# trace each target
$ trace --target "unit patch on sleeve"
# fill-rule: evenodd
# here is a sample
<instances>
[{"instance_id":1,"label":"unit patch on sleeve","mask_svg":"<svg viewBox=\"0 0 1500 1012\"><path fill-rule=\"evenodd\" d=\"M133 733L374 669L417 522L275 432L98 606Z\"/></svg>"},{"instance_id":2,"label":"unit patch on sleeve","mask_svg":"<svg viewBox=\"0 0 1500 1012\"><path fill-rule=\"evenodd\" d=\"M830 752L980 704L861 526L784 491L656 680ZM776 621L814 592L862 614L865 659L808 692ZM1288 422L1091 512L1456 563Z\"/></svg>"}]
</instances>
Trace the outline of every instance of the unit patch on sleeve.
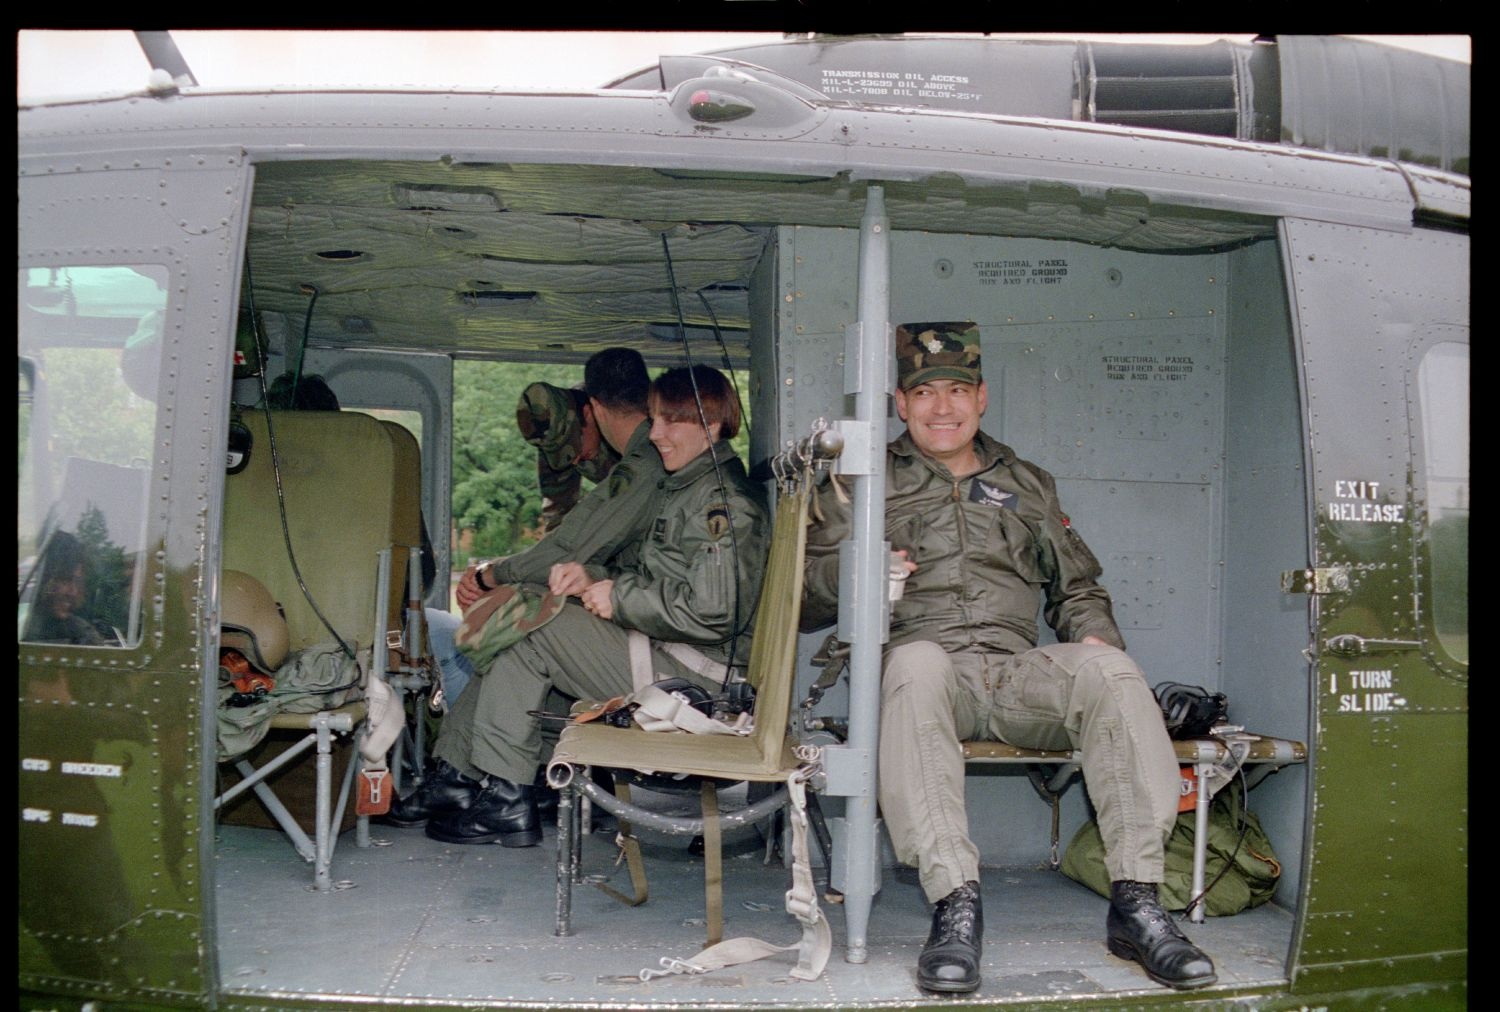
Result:
<instances>
[{"instance_id":1,"label":"unit patch on sleeve","mask_svg":"<svg viewBox=\"0 0 1500 1012\"><path fill-rule=\"evenodd\" d=\"M710 505L706 510L705 516L708 533L713 540L717 541L729 532L731 524L730 514L728 508L724 503Z\"/></svg>"},{"instance_id":2,"label":"unit patch on sleeve","mask_svg":"<svg viewBox=\"0 0 1500 1012\"><path fill-rule=\"evenodd\" d=\"M972 481L969 496L970 501L1000 508L1013 509L1017 497L1016 493L1006 491L985 481L976 478Z\"/></svg>"}]
</instances>

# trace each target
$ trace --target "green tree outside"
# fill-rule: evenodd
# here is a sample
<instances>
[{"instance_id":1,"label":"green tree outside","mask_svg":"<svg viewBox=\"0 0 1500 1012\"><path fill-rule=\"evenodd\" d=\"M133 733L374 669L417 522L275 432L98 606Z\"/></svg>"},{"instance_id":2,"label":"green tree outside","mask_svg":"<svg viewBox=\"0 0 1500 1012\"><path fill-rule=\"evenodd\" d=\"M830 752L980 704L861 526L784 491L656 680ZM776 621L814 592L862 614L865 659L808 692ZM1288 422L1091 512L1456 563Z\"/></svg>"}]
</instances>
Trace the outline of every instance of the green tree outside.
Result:
<instances>
[{"instance_id":1,"label":"green tree outside","mask_svg":"<svg viewBox=\"0 0 1500 1012\"><path fill-rule=\"evenodd\" d=\"M535 543L540 534L541 501L537 485L536 450L524 441L516 427L515 407L523 389L531 383L540 381L567 388L582 380L582 365L463 361L455 362L453 408L453 479L452 510L456 536L452 564L456 571L465 568L470 558L488 558L516 553ZM738 370L734 376L747 412L746 424L733 442L738 454L748 462L748 373ZM663 370L649 369L653 377Z\"/></svg>"}]
</instances>

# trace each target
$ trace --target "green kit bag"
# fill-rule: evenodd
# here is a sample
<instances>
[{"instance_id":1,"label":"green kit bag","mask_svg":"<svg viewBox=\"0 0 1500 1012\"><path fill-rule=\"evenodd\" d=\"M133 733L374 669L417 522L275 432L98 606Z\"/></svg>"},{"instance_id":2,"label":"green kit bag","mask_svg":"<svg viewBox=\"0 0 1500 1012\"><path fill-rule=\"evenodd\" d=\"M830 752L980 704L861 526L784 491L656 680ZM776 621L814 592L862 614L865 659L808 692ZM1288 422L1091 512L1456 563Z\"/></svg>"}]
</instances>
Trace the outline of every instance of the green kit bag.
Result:
<instances>
[{"instance_id":1,"label":"green kit bag","mask_svg":"<svg viewBox=\"0 0 1500 1012\"><path fill-rule=\"evenodd\" d=\"M1205 886L1210 885L1205 902L1208 916L1225 916L1265 903L1273 896L1282 868L1257 817L1243 806L1244 786L1235 781L1217 794L1210 805L1206 854ZM1192 898L1192 865L1196 814L1191 811L1180 814L1165 847L1165 880L1158 890L1164 908L1174 911L1184 910ZM1080 828L1068 847L1060 868L1066 875L1106 897L1110 896L1110 878L1105 866L1103 842L1096 823L1091 820Z\"/></svg>"}]
</instances>

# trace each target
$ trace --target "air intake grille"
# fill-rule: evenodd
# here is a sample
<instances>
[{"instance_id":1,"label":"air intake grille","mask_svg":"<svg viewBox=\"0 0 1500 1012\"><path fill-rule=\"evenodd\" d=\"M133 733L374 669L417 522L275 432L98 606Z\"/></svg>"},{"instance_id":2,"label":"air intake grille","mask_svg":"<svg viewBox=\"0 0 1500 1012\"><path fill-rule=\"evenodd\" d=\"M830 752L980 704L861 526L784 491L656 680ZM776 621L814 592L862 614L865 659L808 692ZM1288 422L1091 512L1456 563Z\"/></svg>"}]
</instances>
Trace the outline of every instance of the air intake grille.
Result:
<instances>
[{"instance_id":1,"label":"air intake grille","mask_svg":"<svg viewBox=\"0 0 1500 1012\"><path fill-rule=\"evenodd\" d=\"M1112 45L1081 45L1081 89L1086 119L1101 123L1165 129L1228 137L1240 137L1240 109L1236 61L1228 45L1195 46L1191 51L1162 46Z\"/></svg>"}]
</instances>

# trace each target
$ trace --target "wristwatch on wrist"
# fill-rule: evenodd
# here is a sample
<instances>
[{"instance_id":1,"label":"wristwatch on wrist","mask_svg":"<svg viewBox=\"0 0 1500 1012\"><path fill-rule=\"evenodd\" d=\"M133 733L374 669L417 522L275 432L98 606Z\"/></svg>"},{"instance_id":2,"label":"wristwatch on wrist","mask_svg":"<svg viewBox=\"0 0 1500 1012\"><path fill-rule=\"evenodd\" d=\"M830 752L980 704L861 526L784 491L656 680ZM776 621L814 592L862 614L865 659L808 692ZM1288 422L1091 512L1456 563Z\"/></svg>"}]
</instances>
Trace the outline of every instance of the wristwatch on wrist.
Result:
<instances>
[{"instance_id":1,"label":"wristwatch on wrist","mask_svg":"<svg viewBox=\"0 0 1500 1012\"><path fill-rule=\"evenodd\" d=\"M489 570L490 564L488 561L477 565L475 572L475 582L481 591L488 592L496 588L485 583L484 574Z\"/></svg>"}]
</instances>

